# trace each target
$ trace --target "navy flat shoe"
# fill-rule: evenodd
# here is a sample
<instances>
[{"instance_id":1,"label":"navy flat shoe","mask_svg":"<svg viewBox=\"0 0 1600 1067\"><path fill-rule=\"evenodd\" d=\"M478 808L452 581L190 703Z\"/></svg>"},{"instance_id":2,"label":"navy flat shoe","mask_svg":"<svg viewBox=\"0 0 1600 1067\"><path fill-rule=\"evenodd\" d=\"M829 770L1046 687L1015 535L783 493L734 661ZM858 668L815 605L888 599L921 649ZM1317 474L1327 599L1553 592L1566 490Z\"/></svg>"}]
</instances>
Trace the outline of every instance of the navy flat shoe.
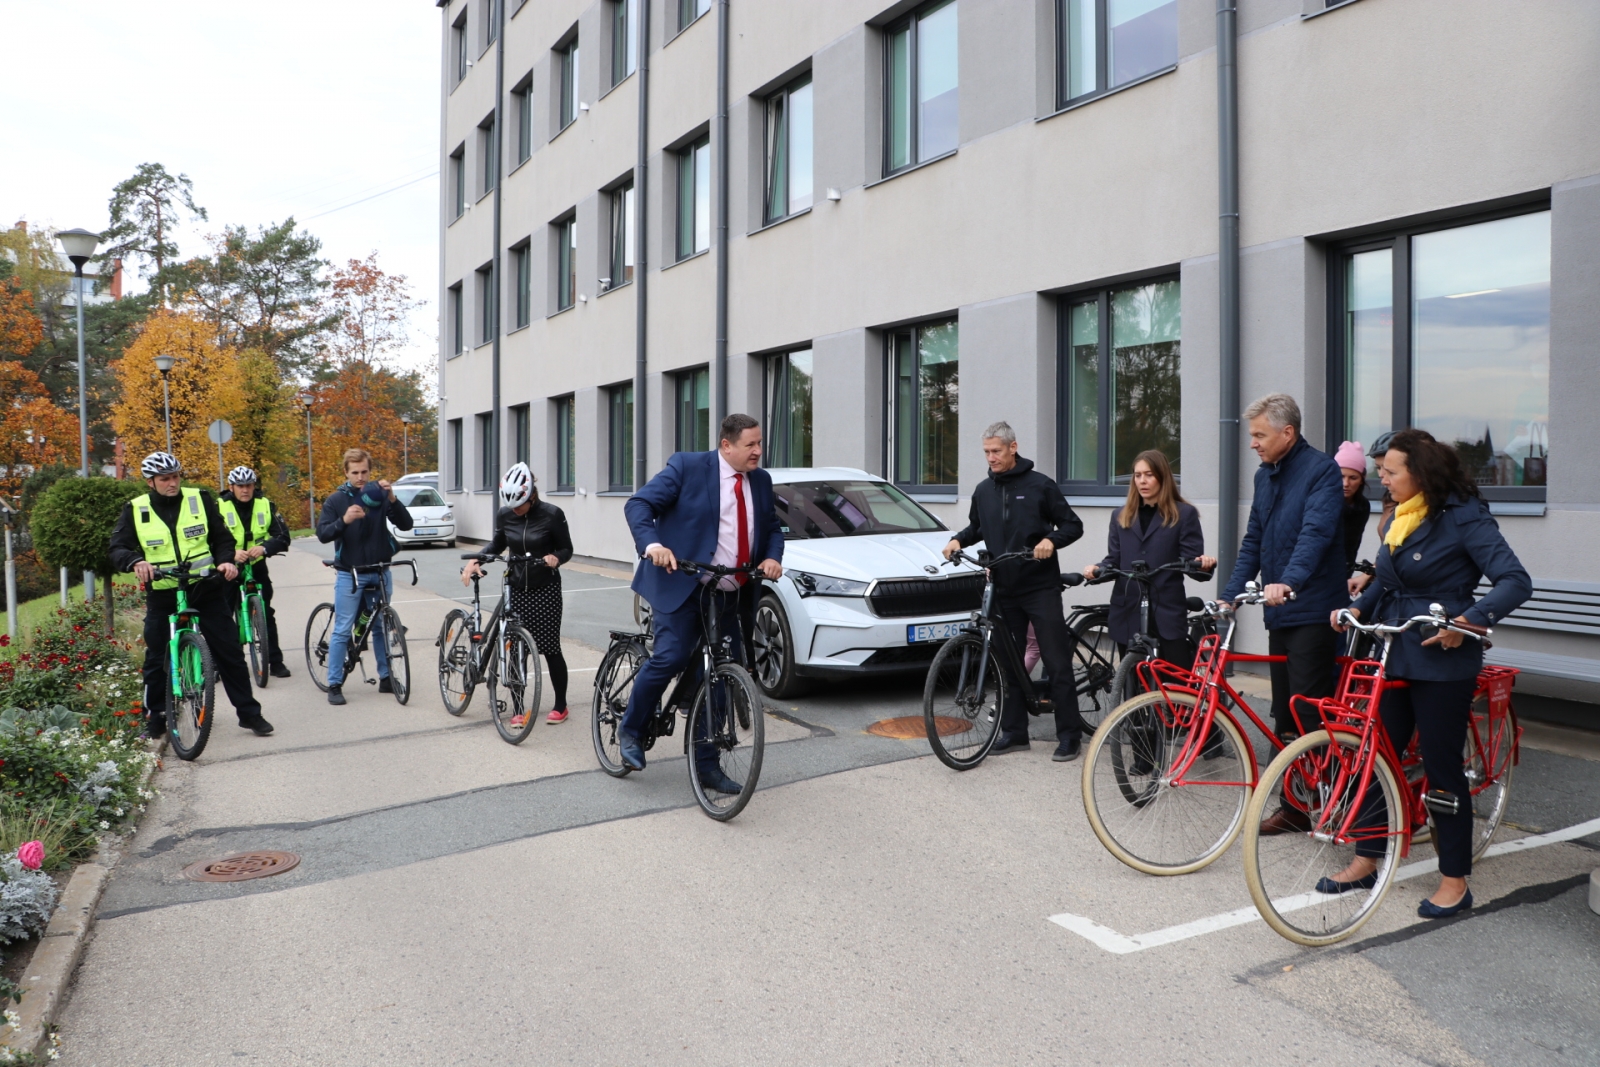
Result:
<instances>
[{"instance_id":1,"label":"navy flat shoe","mask_svg":"<svg viewBox=\"0 0 1600 1067\"><path fill-rule=\"evenodd\" d=\"M1441 919L1450 917L1470 910L1473 904L1473 897L1469 889L1457 904L1449 907L1441 907L1424 898L1418 907L1418 915L1425 919Z\"/></svg>"},{"instance_id":2,"label":"navy flat shoe","mask_svg":"<svg viewBox=\"0 0 1600 1067\"><path fill-rule=\"evenodd\" d=\"M619 747L621 759L625 766L631 770L638 771L645 769L646 762L642 746L637 738L633 738L619 733Z\"/></svg>"},{"instance_id":3,"label":"navy flat shoe","mask_svg":"<svg viewBox=\"0 0 1600 1067\"><path fill-rule=\"evenodd\" d=\"M1377 883L1377 873L1374 872L1362 878L1347 882L1337 881L1328 877L1321 878L1315 887L1316 892L1329 895L1336 895L1358 890L1371 890Z\"/></svg>"}]
</instances>

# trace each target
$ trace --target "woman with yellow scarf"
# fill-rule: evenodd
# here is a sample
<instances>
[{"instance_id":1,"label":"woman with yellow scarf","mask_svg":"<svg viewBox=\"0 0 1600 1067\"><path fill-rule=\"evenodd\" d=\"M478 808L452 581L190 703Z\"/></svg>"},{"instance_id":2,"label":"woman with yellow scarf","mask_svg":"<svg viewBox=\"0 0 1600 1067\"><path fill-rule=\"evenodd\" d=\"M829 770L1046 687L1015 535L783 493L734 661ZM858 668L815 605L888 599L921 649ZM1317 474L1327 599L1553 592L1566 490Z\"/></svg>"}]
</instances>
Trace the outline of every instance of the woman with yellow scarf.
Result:
<instances>
[{"instance_id":1,"label":"woman with yellow scarf","mask_svg":"<svg viewBox=\"0 0 1600 1067\"><path fill-rule=\"evenodd\" d=\"M1427 612L1431 603L1440 603L1455 621L1482 628L1495 625L1532 595L1531 579L1504 538L1454 449L1420 429L1395 432L1380 466L1380 478L1397 506L1382 534L1374 579L1351 609L1354 615L1394 624ZM1458 798L1457 815L1434 814L1441 877L1438 889L1418 906L1422 918L1443 918L1471 909L1473 899L1465 881L1471 869L1472 799L1462 763L1472 698L1483 659L1482 643L1445 630L1428 637L1413 629L1394 638L1387 665L1388 678L1407 680L1407 687L1386 691L1379 710L1395 751L1403 753L1415 731L1431 789L1448 791ZM1318 886L1325 893L1371 888L1379 851L1359 845L1350 865ZM1484 576L1494 585L1490 592L1474 603L1474 590ZM1336 612L1330 620L1339 630Z\"/></svg>"}]
</instances>

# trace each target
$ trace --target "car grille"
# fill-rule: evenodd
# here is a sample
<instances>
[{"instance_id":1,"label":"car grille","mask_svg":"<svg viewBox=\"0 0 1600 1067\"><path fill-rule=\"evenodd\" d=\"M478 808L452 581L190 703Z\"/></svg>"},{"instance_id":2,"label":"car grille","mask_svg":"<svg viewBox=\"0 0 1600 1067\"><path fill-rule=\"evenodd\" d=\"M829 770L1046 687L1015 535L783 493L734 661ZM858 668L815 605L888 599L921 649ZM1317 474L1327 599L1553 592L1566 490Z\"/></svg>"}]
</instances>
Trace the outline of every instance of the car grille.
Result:
<instances>
[{"instance_id":1,"label":"car grille","mask_svg":"<svg viewBox=\"0 0 1600 1067\"><path fill-rule=\"evenodd\" d=\"M916 579L879 580L868 597L869 606L877 616L891 618L939 615L973 611L980 607L985 581L981 574L955 576L944 580Z\"/></svg>"}]
</instances>

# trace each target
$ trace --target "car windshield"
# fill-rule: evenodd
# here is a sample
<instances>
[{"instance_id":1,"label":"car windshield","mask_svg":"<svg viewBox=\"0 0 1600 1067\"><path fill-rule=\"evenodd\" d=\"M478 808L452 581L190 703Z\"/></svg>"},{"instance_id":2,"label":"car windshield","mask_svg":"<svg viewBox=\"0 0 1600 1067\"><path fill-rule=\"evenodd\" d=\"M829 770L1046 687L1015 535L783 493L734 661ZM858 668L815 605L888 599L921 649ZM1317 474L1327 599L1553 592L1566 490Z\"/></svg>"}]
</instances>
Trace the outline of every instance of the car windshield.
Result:
<instances>
[{"instance_id":1,"label":"car windshield","mask_svg":"<svg viewBox=\"0 0 1600 1067\"><path fill-rule=\"evenodd\" d=\"M816 481L773 485L777 513L786 539L805 539L888 533L926 532L944 530L943 524L891 484L867 481Z\"/></svg>"},{"instance_id":2,"label":"car windshield","mask_svg":"<svg viewBox=\"0 0 1600 1067\"><path fill-rule=\"evenodd\" d=\"M438 507L445 506L445 502L436 490L426 485L395 485L394 491L399 502L408 507Z\"/></svg>"}]
</instances>

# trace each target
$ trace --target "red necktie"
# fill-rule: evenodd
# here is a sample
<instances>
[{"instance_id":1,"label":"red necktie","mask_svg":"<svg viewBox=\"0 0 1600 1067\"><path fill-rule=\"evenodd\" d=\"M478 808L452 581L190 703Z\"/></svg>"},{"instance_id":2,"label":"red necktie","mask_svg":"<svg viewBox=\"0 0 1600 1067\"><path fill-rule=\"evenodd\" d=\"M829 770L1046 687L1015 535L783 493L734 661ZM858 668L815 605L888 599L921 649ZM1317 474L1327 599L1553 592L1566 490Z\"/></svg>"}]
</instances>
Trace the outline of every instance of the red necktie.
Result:
<instances>
[{"instance_id":1,"label":"red necktie","mask_svg":"<svg viewBox=\"0 0 1600 1067\"><path fill-rule=\"evenodd\" d=\"M743 486L743 473L735 473L735 491L737 506L737 520L738 526L736 566L742 567L750 563L750 551L747 510ZM748 575L741 573L735 577L737 585L742 586L748 581Z\"/></svg>"}]
</instances>

